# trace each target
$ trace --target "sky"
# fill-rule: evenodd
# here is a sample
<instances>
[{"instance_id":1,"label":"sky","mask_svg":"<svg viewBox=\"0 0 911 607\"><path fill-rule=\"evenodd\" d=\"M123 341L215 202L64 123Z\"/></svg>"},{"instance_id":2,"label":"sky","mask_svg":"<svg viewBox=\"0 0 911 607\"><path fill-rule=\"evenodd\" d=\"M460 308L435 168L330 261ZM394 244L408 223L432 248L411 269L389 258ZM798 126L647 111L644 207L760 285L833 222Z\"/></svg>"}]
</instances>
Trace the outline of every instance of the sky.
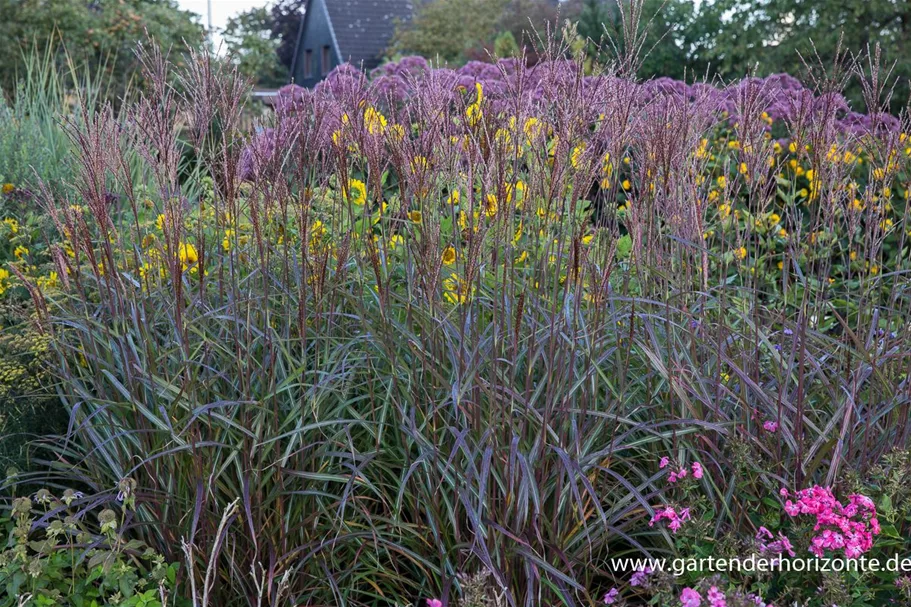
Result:
<instances>
[{"instance_id":1,"label":"sky","mask_svg":"<svg viewBox=\"0 0 911 607\"><path fill-rule=\"evenodd\" d=\"M212 25L219 30L224 28L229 18L248 9L269 4L269 0L211 0L212 10ZM208 23L207 16L207 0L177 0L181 8L197 13L201 16L200 21L205 27ZM220 36L216 35L215 40L216 48L220 41Z\"/></svg>"}]
</instances>

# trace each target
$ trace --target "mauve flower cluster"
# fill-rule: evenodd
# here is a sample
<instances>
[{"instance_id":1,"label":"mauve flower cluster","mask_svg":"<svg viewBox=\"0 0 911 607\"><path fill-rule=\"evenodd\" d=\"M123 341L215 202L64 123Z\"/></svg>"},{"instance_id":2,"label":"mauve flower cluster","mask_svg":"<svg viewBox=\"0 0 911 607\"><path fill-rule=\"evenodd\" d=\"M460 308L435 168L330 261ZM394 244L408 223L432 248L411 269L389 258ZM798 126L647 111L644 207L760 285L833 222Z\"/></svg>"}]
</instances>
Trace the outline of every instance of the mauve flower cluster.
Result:
<instances>
[{"instance_id":1,"label":"mauve flower cluster","mask_svg":"<svg viewBox=\"0 0 911 607\"><path fill-rule=\"evenodd\" d=\"M849 496L847 506L838 501L830 488L815 486L800 491L792 496L786 489L781 489L781 494L786 500L784 507L789 516L810 515L817 519L813 530L818 533L811 541L810 551L818 557L823 556L826 550L838 551L843 550L846 557L855 558L871 549L873 544L873 537L881 532L875 505L871 499L863 495L853 494Z\"/></svg>"},{"instance_id":2,"label":"mauve flower cluster","mask_svg":"<svg viewBox=\"0 0 911 607\"><path fill-rule=\"evenodd\" d=\"M809 111L837 114L836 128L857 134L878 130L897 130L900 126L897 117L885 114L869 115L853 112L842 95L835 93L819 95L788 74L776 74L761 78L747 78L722 87L703 82L688 83L668 78L659 78L637 83L626 82L612 76L584 76L576 62L568 60L547 61L525 68L518 60L510 58L491 63L474 61L456 69L434 67L423 57L406 57L373 69L369 78L349 64L342 64L314 89L316 96L330 96L336 99L352 98L352 92L359 91L378 106L402 103L418 95L426 86L428 77L454 93L459 90L471 90L479 81L495 112L515 103L515 95L518 90L532 103L544 97L547 88L553 87L557 81L565 83L577 81L583 89L595 89L607 85L614 88L634 87L633 102L641 108L661 98L682 99L691 103L706 104L716 111L726 113L732 121L736 121L739 102L748 97L756 98L771 120L797 121ZM301 96L301 87L290 85L281 90L279 96Z\"/></svg>"}]
</instances>

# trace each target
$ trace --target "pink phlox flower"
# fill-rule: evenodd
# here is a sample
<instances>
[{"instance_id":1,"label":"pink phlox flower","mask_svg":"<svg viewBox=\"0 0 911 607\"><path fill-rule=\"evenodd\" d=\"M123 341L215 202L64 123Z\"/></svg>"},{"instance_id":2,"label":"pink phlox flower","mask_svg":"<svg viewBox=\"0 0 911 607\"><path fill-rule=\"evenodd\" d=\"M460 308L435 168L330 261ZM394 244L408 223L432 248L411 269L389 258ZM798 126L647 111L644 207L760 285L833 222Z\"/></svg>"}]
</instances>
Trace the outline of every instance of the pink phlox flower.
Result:
<instances>
[{"instance_id":1,"label":"pink phlox flower","mask_svg":"<svg viewBox=\"0 0 911 607\"><path fill-rule=\"evenodd\" d=\"M701 607L702 603L702 596L695 590L691 588L686 588L681 592L680 600L683 607Z\"/></svg>"},{"instance_id":2,"label":"pink phlox flower","mask_svg":"<svg viewBox=\"0 0 911 607\"><path fill-rule=\"evenodd\" d=\"M653 526L654 524L663 520L668 521L668 528L675 534L685 521L690 520L691 516L689 508L682 509L679 513L672 506L667 506L662 509L658 509L649 522L649 526Z\"/></svg>"},{"instance_id":3,"label":"pink phlox flower","mask_svg":"<svg viewBox=\"0 0 911 607\"><path fill-rule=\"evenodd\" d=\"M721 591L715 586L712 586L709 590L707 594L707 598L711 607L727 607L726 598L725 594Z\"/></svg>"},{"instance_id":4,"label":"pink phlox flower","mask_svg":"<svg viewBox=\"0 0 911 607\"><path fill-rule=\"evenodd\" d=\"M868 497L858 494L849 495L848 502L845 506L836 499L830 488L815 486L795 493L796 501L786 500L784 508L789 516L809 515L815 517L814 531L818 534L811 539L810 551L818 557L824 556L826 550L835 551L843 550L846 558L856 558L871 549L873 545L873 537L881 532L874 502Z\"/></svg>"},{"instance_id":5,"label":"pink phlox flower","mask_svg":"<svg viewBox=\"0 0 911 607\"><path fill-rule=\"evenodd\" d=\"M766 421L763 425L764 430L771 433L776 433L779 428L779 423L775 421Z\"/></svg>"},{"instance_id":6,"label":"pink phlox flower","mask_svg":"<svg viewBox=\"0 0 911 607\"><path fill-rule=\"evenodd\" d=\"M694 462L692 465L692 471L694 479L699 479L703 478L704 472L702 465L698 462Z\"/></svg>"},{"instance_id":7,"label":"pink phlox flower","mask_svg":"<svg viewBox=\"0 0 911 607\"><path fill-rule=\"evenodd\" d=\"M604 604L610 605L615 603L619 597L619 591L617 588L613 588L605 594L603 600Z\"/></svg>"}]
</instances>

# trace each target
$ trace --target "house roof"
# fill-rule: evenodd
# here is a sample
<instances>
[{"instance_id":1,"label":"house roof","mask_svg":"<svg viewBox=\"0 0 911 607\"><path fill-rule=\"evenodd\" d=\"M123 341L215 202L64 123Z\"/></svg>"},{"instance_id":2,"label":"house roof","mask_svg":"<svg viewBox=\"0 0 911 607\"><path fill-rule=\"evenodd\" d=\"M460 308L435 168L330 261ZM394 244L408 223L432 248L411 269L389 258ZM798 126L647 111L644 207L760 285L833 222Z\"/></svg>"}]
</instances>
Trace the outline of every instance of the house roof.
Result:
<instances>
[{"instance_id":1,"label":"house roof","mask_svg":"<svg viewBox=\"0 0 911 607\"><path fill-rule=\"evenodd\" d=\"M334 34L341 60L369 69L378 65L380 58L390 42L395 30L396 22L409 20L413 14L415 0L324 0Z\"/></svg>"}]
</instances>

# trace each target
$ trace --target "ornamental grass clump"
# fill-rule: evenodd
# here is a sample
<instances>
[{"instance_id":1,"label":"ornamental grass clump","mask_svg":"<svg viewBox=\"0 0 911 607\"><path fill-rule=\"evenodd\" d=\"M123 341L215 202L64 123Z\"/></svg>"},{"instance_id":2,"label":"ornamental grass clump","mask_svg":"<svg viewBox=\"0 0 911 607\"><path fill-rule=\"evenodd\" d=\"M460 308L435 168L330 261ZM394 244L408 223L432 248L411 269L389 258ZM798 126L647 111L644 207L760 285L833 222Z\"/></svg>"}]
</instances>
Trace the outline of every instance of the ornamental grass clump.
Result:
<instances>
[{"instance_id":1,"label":"ornamental grass clump","mask_svg":"<svg viewBox=\"0 0 911 607\"><path fill-rule=\"evenodd\" d=\"M453 605L466 590L463 575L483 570L498 605L591 605L630 576L607 566L611 555L674 554L676 537L660 519L702 531L702 538L757 534L759 507L782 487L833 486L846 470L865 470L908 439L908 317L906 224L909 152L904 113L893 119L877 101L879 81L852 64L844 74L870 82L869 116L849 112L829 71L805 87L786 77L752 78L720 89L707 83L635 82L623 60L592 76L560 44L552 43L538 66L510 60L452 71L409 58L369 76L343 65L311 92L291 85L279 93L273 121L253 134L241 128L245 83L231 67L203 54L178 71L154 48L142 54L151 89L130 107L84 114L66 129L77 148L78 177L65 194L46 186L39 195L63 240L52 251L61 288L50 294L28 283L53 350L71 431L43 451L47 481L78 480L87 499L112 499L120 482L136 483L133 533L173 562L187 557L186 580L198 605L271 605L290 595L295 604L393 605L425 597ZM700 490L699 519L671 500L658 455L671 453L678 482ZM194 148L199 194L188 197L180 181L182 139ZM130 158L142 157L141 189Z\"/></svg>"}]
</instances>

